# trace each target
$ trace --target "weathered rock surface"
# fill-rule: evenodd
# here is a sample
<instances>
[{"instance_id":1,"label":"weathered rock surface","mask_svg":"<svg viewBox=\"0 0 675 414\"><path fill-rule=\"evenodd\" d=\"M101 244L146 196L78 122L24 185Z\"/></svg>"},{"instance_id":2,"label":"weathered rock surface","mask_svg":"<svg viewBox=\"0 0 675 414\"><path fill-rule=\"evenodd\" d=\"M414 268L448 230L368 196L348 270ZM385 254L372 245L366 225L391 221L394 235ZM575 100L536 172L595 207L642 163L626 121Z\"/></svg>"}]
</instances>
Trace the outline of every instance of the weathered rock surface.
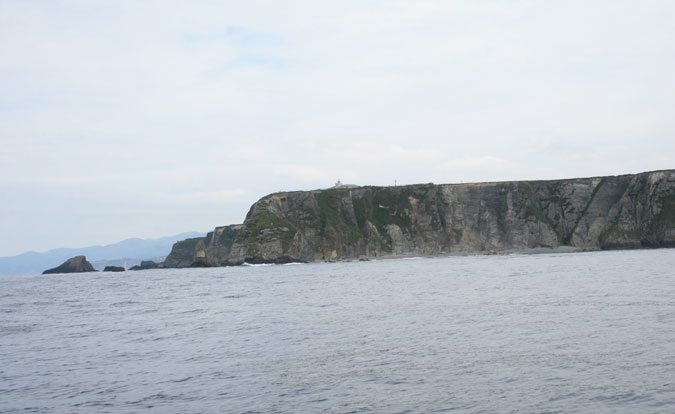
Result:
<instances>
[{"instance_id":1,"label":"weathered rock surface","mask_svg":"<svg viewBox=\"0 0 675 414\"><path fill-rule=\"evenodd\" d=\"M548 248L567 250L592 250L675 246L675 169L630 175L557 180L435 185L430 184L390 187L337 188L311 191L276 193L264 197L252 206L242 225L218 227L204 238L189 239L175 244L164 266L171 267L235 265L245 263L276 263L294 261L316 261L416 255L493 253Z\"/></svg>"},{"instance_id":2,"label":"weathered rock surface","mask_svg":"<svg viewBox=\"0 0 675 414\"><path fill-rule=\"evenodd\" d=\"M50 269L44 271L43 274L66 273L93 272L97 270L95 270L92 264L87 261L85 256L77 256L69 259L58 267Z\"/></svg>"},{"instance_id":3,"label":"weathered rock surface","mask_svg":"<svg viewBox=\"0 0 675 414\"><path fill-rule=\"evenodd\" d=\"M103 270L103 272L124 272L125 270L125 268L120 266L106 266Z\"/></svg>"},{"instance_id":4,"label":"weathered rock surface","mask_svg":"<svg viewBox=\"0 0 675 414\"><path fill-rule=\"evenodd\" d=\"M207 267L225 265L229 264L227 259L230 255L232 246L243 225L231 225L227 226L216 227L213 232L209 232L206 237L188 239L175 243L171 252L164 261L163 266L168 268L181 267Z\"/></svg>"},{"instance_id":5,"label":"weathered rock surface","mask_svg":"<svg viewBox=\"0 0 675 414\"><path fill-rule=\"evenodd\" d=\"M159 264L151 260L144 260L138 265L133 266L128 270L134 270L134 271L138 270L155 269L159 268L160 266Z\"/></svg>"}]
</instances>

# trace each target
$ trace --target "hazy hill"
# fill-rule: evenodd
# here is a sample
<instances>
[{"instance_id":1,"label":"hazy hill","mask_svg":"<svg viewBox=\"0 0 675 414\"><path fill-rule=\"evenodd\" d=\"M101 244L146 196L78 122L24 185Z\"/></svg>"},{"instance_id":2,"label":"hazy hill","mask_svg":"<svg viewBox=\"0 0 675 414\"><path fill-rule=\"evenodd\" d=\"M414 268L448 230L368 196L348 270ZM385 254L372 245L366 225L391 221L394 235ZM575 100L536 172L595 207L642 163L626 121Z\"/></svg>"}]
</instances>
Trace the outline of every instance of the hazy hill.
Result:
<instances>
[{"instance_id":1,"label":"hazy hill","mask_svg":"<svg viewBox=\"0 0 675 414\"><path fill-rule=\"evenodd\" d=\"M93 246L78 248L59 248L40 253L36 252L29 252L9 257L0 257L0 275L39 274L46 269L52 268L59 265L69 258L78 255L85 255L98 271L106 265L126 265L130 267L138 263L142 260L152 260L161 261L170 253L173 243L186 238L203 236L205 233L193 232L188 232L176 235L154 239L146 239L132 238L114 244L102 246Z\"/></svg>"}]
</instances>

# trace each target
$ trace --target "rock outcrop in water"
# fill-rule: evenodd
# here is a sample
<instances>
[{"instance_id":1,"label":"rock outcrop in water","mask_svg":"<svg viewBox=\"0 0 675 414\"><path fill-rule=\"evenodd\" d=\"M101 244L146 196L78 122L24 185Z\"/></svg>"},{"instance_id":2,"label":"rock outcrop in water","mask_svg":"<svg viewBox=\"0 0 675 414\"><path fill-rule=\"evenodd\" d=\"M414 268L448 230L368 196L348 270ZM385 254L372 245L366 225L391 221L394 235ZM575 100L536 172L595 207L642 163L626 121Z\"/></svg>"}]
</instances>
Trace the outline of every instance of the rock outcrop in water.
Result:
<instances>
[{"instance_id":1,"label":"rock outcrop in water","mask_svg":"<svg viewBox=\"0 0 675 414\"><path fill-rule=\"evenodd\" d=\"M77 256L69 259L58 267L50 269L44 271L43 274L66 273L71 273L92 272L96 271L92 264L86 260L86 256Z\"/></svg>"},{"instance_id":2,"label":"rock outcrop in water","mask_svg":"<svg viewBox=\"0 0 675 414\"><path fill-rule=\"evenodd\" d=\"M144 260L138 265L133 266L128 270L132 270L136 271L139 270L156 269L160 267L161 266L157 263L151 260Z\"/></svg>"},{"instance_id":3,"label":"rock outcrop in water","mask_svg":"<svg viewBox=\"0 0 675 414\"><path fill-rule=\"evenodd\" d=\"M494 253L543 248L561 248L569 250L593 250L675 246L675 169L631 175L543 181L528 181L441 185L427 184L391 187L363 187L277 193L264 197L252 206L243 224L218 227L204 238L194 238L176 243L163 267L216 266L250 263L283 263L293 261L317 261L417 255Z\"/></svg>"},{"instance_id":4,"label":"rock outcrop in water","mask_svg":"<svg viewBox=\"0 0 675 414\"><path fill-rule=\"evenodd\" d=\"M125 270L125 268L121 266L106 266L103 270L103 272L124 272Z\"/></svg>"}]
</instances>

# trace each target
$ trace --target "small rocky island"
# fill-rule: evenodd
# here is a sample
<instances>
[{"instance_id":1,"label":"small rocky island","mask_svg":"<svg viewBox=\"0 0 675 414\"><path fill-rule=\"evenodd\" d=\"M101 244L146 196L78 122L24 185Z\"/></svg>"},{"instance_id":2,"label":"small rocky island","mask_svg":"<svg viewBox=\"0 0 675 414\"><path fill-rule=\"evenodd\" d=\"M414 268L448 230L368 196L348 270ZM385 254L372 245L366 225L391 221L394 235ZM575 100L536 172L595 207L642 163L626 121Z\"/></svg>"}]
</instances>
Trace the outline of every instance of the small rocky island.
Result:
<instances>
[{"instance_id":1,"label":"small rocky island","mask_svg":"<svg viewBox=\"0 0 675 414\"><path fill-rule=\"evenodd\" d=\"M43 274L70 273L94 272L96 271L92 264L86 260L86 256L78 256L71 258L59 266L51 269L45 270Z\"/></svg>"},{"instance_id":2,"label":"small rocky island","mask_svg":"<svg viewBox=\"0 0 675 414\"><path fill-rule=\"evenodd\" d=\"M140 265L136 265L132 266L129 270L137 271L138 270L155 269L160 268L160 264L157 263L151 260L144 260L142 261L141 261Z\"/></svg>"},{"instance_id":3,"label":"small rocky island","mask_svg":"<svg viewBox=\"0 0 675 414\"><path fill-rule=\"evenodd\" d=\"M121 266L106 266L103 270L103 272L124 272L125 270L125 268Z\"/></svg>"}]
</instances>

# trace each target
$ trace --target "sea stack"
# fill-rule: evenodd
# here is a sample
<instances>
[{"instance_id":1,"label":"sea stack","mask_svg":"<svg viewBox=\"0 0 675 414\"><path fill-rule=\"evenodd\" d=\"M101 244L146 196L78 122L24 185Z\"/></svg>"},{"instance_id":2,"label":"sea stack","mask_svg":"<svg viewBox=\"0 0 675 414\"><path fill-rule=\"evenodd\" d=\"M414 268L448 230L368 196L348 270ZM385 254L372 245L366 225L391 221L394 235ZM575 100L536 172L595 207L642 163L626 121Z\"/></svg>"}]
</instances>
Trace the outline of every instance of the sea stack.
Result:
<instances>
[{"instance_id":1,"label":"sea stack","mask_svg":"<svg viewBox=\"0 0 675 414\"><path fill-rule=\"evenodd\" d=\"M59 266L51 269L45 270L42 274L67 273L71 273L92 272L96 271L91 263L87 261L85 256L77 256L72 258L71 258Z\"/></svg>"}]
</instances>

